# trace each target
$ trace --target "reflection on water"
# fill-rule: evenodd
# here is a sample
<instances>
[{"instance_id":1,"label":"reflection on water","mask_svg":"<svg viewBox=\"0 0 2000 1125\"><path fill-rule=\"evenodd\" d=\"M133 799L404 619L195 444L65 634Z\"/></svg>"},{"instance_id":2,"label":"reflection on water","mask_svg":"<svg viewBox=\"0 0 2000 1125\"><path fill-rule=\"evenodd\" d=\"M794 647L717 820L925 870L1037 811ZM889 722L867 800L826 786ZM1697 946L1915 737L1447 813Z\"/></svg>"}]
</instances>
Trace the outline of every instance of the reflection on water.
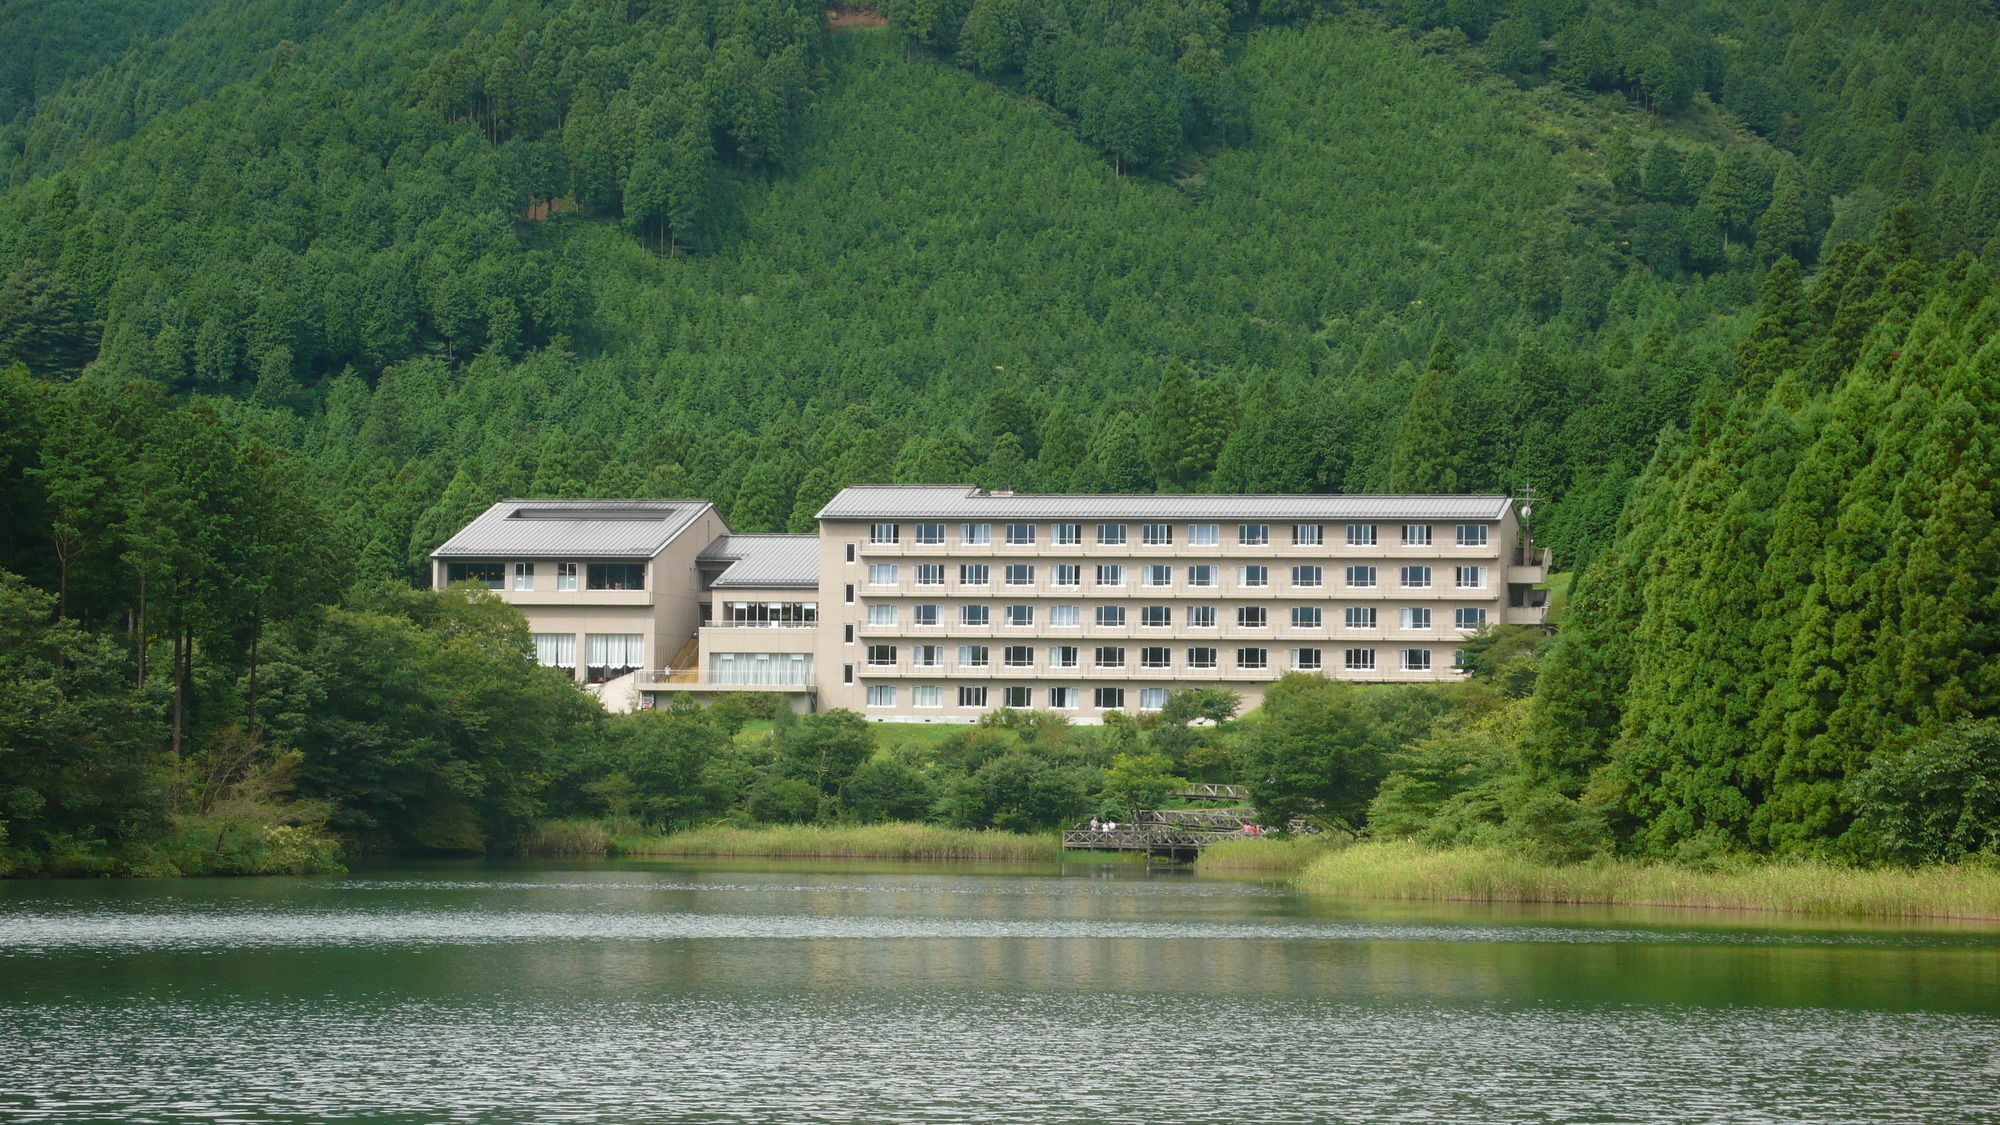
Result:
<instances>
[{"instance_id":1,"label":"reflection on water","mask_svg":"<svg viewBox=\"0 0 2000 1125\"><path fill-rule=\"evenodd\" d=\"M1067 874L911 867L465 864L397 867L346 879L13 884L0 887L0 1119L28 1121L1137 1121L1558 1121L1907 1122L2000 1120L2000 939L1992 928L1932 930L1617 912L1435 907L1386 909L1310 901L1268 884L1149 876L1132 868Z\"/></svg>"}]
</instances>

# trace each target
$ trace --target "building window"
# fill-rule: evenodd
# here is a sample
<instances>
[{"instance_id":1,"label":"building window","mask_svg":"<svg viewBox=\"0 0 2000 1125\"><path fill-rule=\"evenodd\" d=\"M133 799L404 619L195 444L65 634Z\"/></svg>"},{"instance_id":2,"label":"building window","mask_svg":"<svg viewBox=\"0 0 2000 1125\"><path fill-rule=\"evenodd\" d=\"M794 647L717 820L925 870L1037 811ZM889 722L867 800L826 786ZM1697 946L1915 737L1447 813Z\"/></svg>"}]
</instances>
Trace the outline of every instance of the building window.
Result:
<instances>
[{"instance_id":1,"label":"building window","mask_svg":"<svg viewBox=\"0 0 2000 1125\"><path fill-rule=\"evenodd\" d=\"M913 605L913 626L938 626L940 622L940 606L936 604L926 604Z\"/></svg>"},{"instance_id":2,"label":"building window","mask_svg":"<svg viewBox=\"0 0 2000 1125\"><path fill-rule=\"evenodd\" d=\"M1126 528L1124 524L1097 524L1095 530L1095 540L1097 545L1104 546L1123 546L1127 543Z\"/></svg>"},{"instance_id":3,"label":"building window","mask_svg":"<svg viewBox=\"0 0 2000 1125\"><path fill-rule=\"evenodd\" d=\"M1187 526L1188 545L1202 547L1219 546L1220 542L1219 533L1219 525L1213 524L1195 524Z\"/></svg>"},{"instance_id":4,"label":"building window","mask_svg":"<svg viewBox=\"0 0 2000 1125\"><path fill-rule=\"evenodd\" d=\"M797 686L810 685L813 681L811 655L796 653L716 653L710 657L710 682L719 685L762 686L778 685Z\"/></svg>"},{"instance_id":5,"label":"building window","mask_svg":"<svg viewBox=\"0 0 2000 1125\"><path fill-rule=\"evenodd\" d=\"M731 627L810 627L816 625L818 604L814 602L747 602L725 601L722 605L722 621Z\"/></svg>"},{"instance_id":6,"label":"building window","mask_svg":"<svg viewBox=\"0 0 2000 1125\"><path fill-rule=\"evenodd\" d=\"M983 604L969 604L960 606L961 625L968 627L985 627L990 625L990 607Z\"/></svg>"},{"instance_id":7,"label":"building window","mask_svg":"<svg viewBox=\"0 0 2000 1125\"><path fill-rule=\"evenodd\" d=\"M1009 545L1021 546L1034 544L1036 540L1035 525L1028 523L1010 523L1005 526L1005 542Z\"/></svg>"},{"instance_id":8,"label":"building window","mask_svg":"<svg viewBox=\"0 0 2000 1125\"><path fill-rule=\"evenodd\" d=\"M1095 579L1096 585L1100 587L1123 587L1125 583L1124 566L1115 564L1097 565Z\"/></svg>"},{"instance_id":9,"label":"building window","mask_svg":"<svg viewBox=\"0 0 2000 1125\"><path fill-rule=\"evenodd\" d=\"M914 686L912 692L912 706L918 708L941 708L943 704L942 697L942 688L936 685Z\"/></svg>"},{"instance_id":10,"label":"building window","mask_svg":"<svg viewBox=\"0 0 2000 1125\"><path fill-rule=\"evenodd\" d=\"M1172 581L1172 567L1168 565L1151 564L1140 567L1141 581L1141 587L1158 588L1170 587Z\"/></svg>"},{"instance_id":11,"label":"building window","mask_svg":"<svg viewBox=\"0 0 2000 1125\"><path fill-rule=\"evenodd\" d=\"M872 604L867 607L867 624L871 626L885 626L892 627L898 624L898 607L894 604Z\"/></svg>"},{"instance_id":12,"label":"building window","mask_svg":"<svg viewBox=\"0 0 2000 1125\"><path fill-rule=\"evenodd\" d=\"M1293 670L1316 672L1322 670L1322 651L1317 648L1300 648L1293 650L1292 666Z\"/></svg>"},{"instance_id":13,"label":"building window","mask_svg":"<svg viewBox=\"0 0 2000 1125\"><path fill-rule=\"evenodd\" d=\"M1139 711L1160 711L1165 707L1169 691L1165 688L1140 688L1139 697Z\"/></svg>"},{"instance_id":14,"label":"building window","mask_svg":"<svg viewBox=\"0 0 2000 1125\"><path fill-rule=\"evenodd\" d=\"M1402 532L1402 541L1404 546L1430 546L1432 541L1431 526L1422 524L1403 525Z\"/></svg>"},{"instance_id":15,"label":"building window","mask_svg":"<svg viewBox=\"0 0 2000 1125\"><path fill-rule=\"evenodd\" d=\"M1292 543L1296 546L1319 546L1323 544L1323 530L1321 525L1315 524L1298 524L1292 526Z\"/></svg>"},{"instance_id":16,"label":"building window","mask_svg":"<svg viewBox=\"0 0 2000 1125\"><path fill-rule=\"evenodd\" d=\"M1237 609L1237 624L1239 628L1247 628L1260 629L1268 626L1268 613L1266 607L1260 606L1242 606Z\"/></svg>"},{"instance_id":17,"label":"building window","mask_svg":"<svg viewBox=\"0 0 2000 1125\"><path fill-rule=\"evenodd\" d=\"M1211 647L1191 647L1186 650L1187 658L1187 667L1192 670L1214 670L1218 665L1218 649Z\"/></svg>"},{"instance_id":18,"label":"building window","mask_svg":"<svg viewBox=\"0 0 2000 1125\"><path fill-rule=\"evenodd\" d=\"M1070 687L1050 687L1048 691L1048 706L1053 710L1074 710L1077 706L1077 689Z\"/></svg>"},{"instance_id":19,"label":"building window","mask_svg":"<svg viewBox=\"0 0 2000 1125\"><path fill-rule=\"evenodd\" d=\"M1123 646L1097 646L1094 651L1094 666L1100 668L1123 668L1125 664L1125 650Z\"/></svg>"},{"instance_id":20,"label":"building window","mask_svg":"<svg viewBox=\"0 0 2000 1125\"><path fill-rule=\"evenodd\" d=\"M1187 567L1187 585L1192 588L1211 588L1217 586L1217 567L1209 564L1200 564Z\"/></svg>"},{"instance_id":21,"label":"building window","mask_svg":"<svg viewBox=\"0 0 2000 1125\"><path fill-rule=\"evenodd\" d=\"M1165 605L1149 605L1141 607L1141 614L1140 625L1147 628L1167 628L1172 626L1172 607Z\"/></svg>"},{"instance_id":22,"label":"building window","mask_svg":"<svg viewBox=\"0 0 2000 1125\"><path fill-rule=\"evenodd\" d=\"M899 535L900 525L892 523L871 523L869 542L873 545L884 545L895 544L899 542Z\"/></svg>"},{"instance_id":23,"label":"building window","mask_svg":"<svg viewBox=\"0 0 2000 1125\"><path fill-rule=\"evenodd\" d=\"M1455 583L1457 588L1464 589L1482 589L1486 587L1486 568L1482 566L1460 566L1455 568Z\"/></svg>"},{"instance_id":24,"label":"building window","mask_svg":"<svg viewBox=\"0 0 2000 1125\"><path fill-rule=\"evenodd\" d=\"M1427 607L1405 607L1400 612L1400 627L1405 630L1426 630L1431 628L1431 610Z\"/></svg>"},{"instance_id":25,"label":"building window","mask_svg":"<svg viewBox=\"0 0 2000 1125\"><path fill-rule=\"evenodd\" d=\"M1073 588L1080 587L1081 566L1074 564L1059 564L1052 567L1051 586L1059 588Z\"/></svg>"},{"instance_id":26,"label":"building window","mask_svg":"<svg viewBox=\"0 0 2000 1125\"><path fill-rule=\"evenodd\" d=\"M1007 586L1021 587L1034 585L1035 579L1035 568L1033 564L1007 564L1004 569L1004 581Z\"/></svg>"},{"instance_id":27,"label":"building window","mask_svg":"<svg viewBox=\"0 0 2000 1125\"><path fill-rule=\"evenodd\" d=\"M1460 671L1468 671L1471 666L1471 650L1463 648L1454 648L1453 653L1452 669Z\"/></svg>"},{"instance_id":28,"label":"building window","mask_svg":"<svg viewBox=\"0 0 2000 1125\"><path fill-rule=\"evenodd\" d=\"M1140 667L1148 669L1167 669L1171 667L1171 650L1167 647L1161 646L1141 647L1140 654Z\"/></svg>"},{"instance_id":29,"label":"building window","mask_svg":"<svg viewBox=\"0 0 2000 1125\"><path fill-rule=\"evenodd\" d=\"M1033 604L1011 604L1004 607L1003 614L1003 622L1006 626L1015 627L1025 627L1034 625L1035 610Z\"/></svg>"},{"instance_id":30,"label":"building window","mask_svg":"<svg viewBox=\"0 0 2000 1125\"><path fill-rule=\"evenodd\" d=\"M643 634L585 634L585 662L588 669L586 679L594 683L616 678L645 666Z\"/></svg>"},{"instance_id":31,"label":"building window","mask_svg":"<svg viewBox=\"0 0 2000 1125\"><path fill-rule=\"evenodd\" d=\"M1033 667L1033 646L1019 645L1011 645L1003 648L1003 663L1006 667L1019 668Z\"/></svg>"},{"instance_id":32,"label":"building window","mask_svg":"<svg viewBox=\"0 0 2000 1125\"><path fill-rule=\"evenodd\" d=\"M571 633L538 633L531 636L536 651L536 662L542 666L560 668L573 673L576 654L576 636Z\"/></svg>"},{"instance_id":33,"label":"building window","mask_svg":"<svg viewBox=\"0 0 2000 1125\"><path fill-rule=\"evenodd\" d=\"M1402 566L1400 570L1400 582L1402 587L1408 589L1429 589L1432 584L1432 568L1428 566Z\"/></svg>"},{"instance_id":34,"label":"building window","mask_svg":"<svg viewBox=\"0 0 2000 1125\"><path fill-rule=\"evenodd\" d=\"M1293 628L1317 630L1323 627L1322 608L1315 606L1305 606L1303 607L1293 607L1290 612L1290 620Z\"/></svg>"},{"instance_id":35,"label":"building window","mask_svg":"<svg viewBox=\"0 0 2000 1125\"><path fill-rule=\"evenodd\" d=\"M917 645L912 648L913 656L912 666L919 668L942 668L944 663L944 647L940 645Z\"/></svg>"},{"instance_id":36,"label":"building window","mask_svg":"<svg viewBox=\"0 0 2000 1125\"><path fill-rule=\"evenodd\" d=\"M573 563L557 563L556 568L556 590L561 591L576 591L578 587L577 565Z\"/></svg>"},{"instance_id":37,"label":"building window","mask_svg":"<svg viewBox=\"0 0 2000 1125\"><path fill-rule=\"evenodd\" d=\"M1377 585L1377 568L1371 565L1356 565L1346 567L1346 585L1351 588L1371 588Z\"/></svg>"},{"instance_id":38,"label":"building window","mask_svg":"<svg viewBox=\"0 0 2000 1125\"><path fill-rule=\"evenodd\" d=\"M1461 631L1475 631L1486 626L1486 609L1478 607L1462 607L1454 610L1454 627Z\"/></svg>"},{"instance_id":39,"label":"building window","mask_svg":"<svg viewBox=\"0 0 2000 1125\"><path fill-rule=\"evenodd\" d=\"M969 523L961 525L961 545L989 545L991 540L990 533L990 525L982 523Z\"/></svg>"},{"instance_id":40,"label":"building window","mask_svg":"<svg viewBox=\"0 0 2000 1125\"><path fill-rule=\"evenodd\" d=\"M897 646L890 644L871 644L866 647L865 662L869 667L893 667L897 662Z\"/></svg>"},{"instance_id":41,"label":"building window","mask_svg":"<svg viewBox=\"0 0 2000 1125\"><path fill-rule=\"evenodd\" d=\"M1118 710L1124 707L1125 692L1123 688L1113 687L1099 687L1094 689L1094 706L1100 710Z\"/></svg>"},{"instance_id":42,"label":"building window","mask_svg":"<svg viewBox=\"0 0 2000 1125\"><path fill-rule=\"evenodd\" d=\"M1268 668L1268 650L1263 648L1252 648L1247 647L1237 649L1237 668L1245 670L1263 670Z\"/></svg>"},{"instance_id":43,"label":"building window","mask_svg":"<svg viewBox=\"0 0 2000 1125\"><path fill-rule=\"evenodd\" d=\"M896 586L899 580L897 564L878 564L869 564L867 571L867 581L870 586Z\"/></svg>"},{"instance_id":44,"label":"building window","mask_svg":"<svg viewBox=\"0 0 2000 1125\"><path fill-rule=\"evenodd\" d=\"M959 667L964 668L987 668L990 662L988 646L980 645L969 645L959 647Z\"/></svg>"},{"instance_id":45,"label":"building window","mask_svg":"<svg viewBox=\"0 0 2000 1125\"><path fill-rule=\"evenodd\" d=\"M843 624L843 633L844 643L850 644L855 643L855 625L851 623Z\"/></svg>"},{"instance_id":46,"label":"building window","mask_svg":"<svg viewBox=\"0 0 2000 1125\"><path fill-rule=\"evenodd\" d=\"M958 688L958 703L961 708L982 708L987 706L987 688L983 685L963 685Z\"/></svg>"},{"instance_id":47,"label":"building window","mask_svg":"<svg viewBox=\"0 0 2000 1125\"><path fill-rule=\"evenodd\" d=\"M1008 708L1027 709L1032 707L1031 688L1024 686L1008 686L1003 689L1003 706Z\"/></svg>"},{"instance_id":48,"label":"building window","mask_svg":"<svg viewBox=\"0 0 2000 1125\"><path fill-rule=\"evenodd\" d=\"M1079 627L1081 623L1081 607L1074 605L1058 605L1051 607L1050 622L1051 627Z\"/></svg>"},{"instance_id":49,"label":"building window","mask_svg":"<svg viewBox=\"0 0 2000 1125\"><path fill-rule=\"evenodd\" d=\"M944 564L916 564L915 569L915 584L919 586L942 586L944 582Z\"/></svg>"},{"instance_id":50,"label":"building window","mask_svg":"<svg viewBox=\"0 0 2000 1125\"><path fill-rule=\"evenodd\" d=\"M592 563L586 565L586 587L590 590L644 590L646 565L642 563Z\"/></svg>"},{"instance_id":51,"label":"building window","mask_svg":"<svg viewBox=\"0 0 2000 1125\"><path fill-rule=\"evenodd\" d=\"M1238 545L1243 546L1265 546L1269 544L1270 536L1269 524L1240 524L1238 531Z\"/></svg>"},{"instance_id":52,"label":"building window","mask_svg":"<svg viewBox=\"0 0 2000 1125\"><path fill-rule=\"evenodd\" d=\"M845 584L843 588L844 604L854 604L855 600L855 586L852 584Z\"/></svg>"},{"instance_id":53,"label":"building window","mask_svg":"<svg viewBox=\"0 0 2000 1125\"><path fill-rule=\"evenodd\" d=\"M1376 607L1364 607L1350 606L1345 609L1345 626L1349 629L1375 629L1377 624Z\"/></svg>"},{"instance_id":54,"label":"building window","mask_svg":"<svg viewBox=\"0 0 2000 1125\"><path fill-rule=\"evenodd\" d=\"M945 541L945 525L941 523L920 523L915 525L914 536L914 543L921 545L942 545Z\"/></svg>"},{"instance_id":55,"label":"building window","mask_svg":"<svg viewBox=\"0 0 2000 1125\"><path fill-rule=\"evenodd\" d=\"M857 562L857 546L852 542L845 544L844 548L845 562L851 564Z\"/></svg>"},{"instance_id":56,"label":"building window","mask_svg":"<svg viewBox=\"0 0 2000 1125\"><path fill-rule=\"evenodd\" d=\"M990 570L988 564L961 564L959 568L959 585L983 587L990 585Z\"/></svg>"},{"instance_id":57,"label":"building window","mask_svg":"<svg viewBox=\"0 0 2000 1125\"><path fill-rule=\"evenodd\" d=\"M1461 524L1456 526L1456 545L1460 547L1483 548L1488 545L1488 526L1481 524Z\"/></svg>"},{"instance_id":58,"label":"building window","mask_svg":"<svg viewBox=\"0 0 2000 1125\"><path fill-rule=\"evenodd\" d=\"M1319 588L1323 586L1323 567L1316 565L1302 565L1292 567L1292 583L1295 588Z\"/></svg>"},{"instance_id":59,"label":"building window","mask_svg":"<svg viewBox=\"0 0 2000 1125\"><path fill-rule=\"evenodd\" d=\"M1348 546L1362 546L1371 547L1377 545L1377 537L1376 526L1372 524L1347 524L1346 529L1346 538Z\"/></svg>"},{"instance_id":60,"label":"building window","mask_svg":"<svg viewBox=\"0 0 2000 1125\"><path fill-rule=\"evenodd\" d=\"M1412 648L1401 650L1401 668L1405 671L1427 671L1431 669L1431 651L1426 648Z\"/></svg>"},{"instance_id":61,"label":"building window","mask_svg":"<svg viewBox=\"0 0 2000 1125\"><path fill-rule=\"evenodd\" d=\"M1055 524L1052 528L1052 537L1055 544L1062 546L1073 546L1081 544L1081 537L1080 524Z\"/></svg>"},{"instance_id":62,"label":"building window","mask_svg":"<svg viewBox=\"0 0 2000 1125\"><path fill-rule=\"evenodd\" d=\"M1192 606L1187 608L1187 627L1192 628L1215 628L1217 624L1217 611L1215 606Z\"/></svg>"},{"instance_id":63,"label":"building window","mask_svg":"<svg viewBox=\"0 0 2000 1125\"><path fill-rule=\"evenodd\" d=\"M854 683L854 665L850 664L843 664L842 669L842 683L850 685Z\"/></svg>"},{"instance_id":64,"label":"building window","mask_svg":"<svg viewBox=\"0 0 2000 1125\"><path fill-rule=\"evenodd\" d=\"M1100 605L1095 608L1095 624L1100 627L1123 627L1126 623L1126 616L1125 607L1120 605Z\"/></svg>"},{"instance_id":65,"label":"building window","mask_svg":"<svg viewBox=\"0 0 2000 1125\"><path fill-rule=\"evenodd\" d=\"M513 579L512 588L517 591L530 591L534 590L535 564L531 562L515 562L512 569Z\"/></svg>"},{"instance_id":66,"label":"building window","mask_svg":"<svg viewBox=\"0 0 2000 1125\"><path fill-rule=\"evenodd\" d=\"M1371 648L1349 648L1344 651L1344 668L1351 671L1373 671L1376 666L1376 657L1375 650Z\"/></svg>"},{"instance_id":67,"label":"building window","mask_svg":"<svg viewBox=\"0 0 2000 1125\"><path fill-rule=\"evenodd\" d=\"M1269 567L1264 565L1244 565L1239 568L1239 586L1247 588L1261 588L1269 586Z\"/></svg>"},{"instance_id":68,"label":"building window","mask_svg":"<svg viewBox=\"0 0 2000 1125\"><path fill-rule=\"evenodd\" d=\"M1049 651L1049 667L1055 669L1069 669L1078 668L1080 661L1080 648L1076 646L1050 646Z\"/></svg>"},{"instance_id":69,"label":"building window","mask_svg":"<svg viewBox=\"0 0 2000 1125\"><path fill-rule=\"evenodd\" d=\"M896 702L896 688L892 685L869 685L866 690L866 706L871 707L894 707Z\"/></svg>"},{"instance_id":70,"label":"building window","mask_svg":"<svg viewBox=\"0 0 2000 1125\"><path fill-rule=\"evenodd\" d=\"M1143 524L1142 529L1142 545L1153 546L1160 546L1171 545L1173 541L1172 524Z\"/></svg>"}]
</instances>

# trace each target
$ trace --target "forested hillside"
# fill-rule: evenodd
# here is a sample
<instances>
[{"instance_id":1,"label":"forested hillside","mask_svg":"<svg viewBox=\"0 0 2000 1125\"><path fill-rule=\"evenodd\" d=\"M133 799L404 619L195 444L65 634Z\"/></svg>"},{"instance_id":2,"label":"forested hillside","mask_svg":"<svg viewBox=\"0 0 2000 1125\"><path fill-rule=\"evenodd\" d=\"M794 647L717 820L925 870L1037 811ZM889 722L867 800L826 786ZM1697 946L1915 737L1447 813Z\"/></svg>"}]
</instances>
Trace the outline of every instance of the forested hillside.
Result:
<instances>
[{"instance_id":1,"label":"forested hillside","mask_svg":"<svg viewBox=\"0 0 2000 1125\"><path fill-rule=\"evenodd\" d=\"M2000 247L2000 24L1989 4L1619 3L1606 0L1272 0L899 0L834 32L801 0L142 2L89 9L0 0L0 102L0 366L0 562L12 699L0 792L26 866L110 852L192 868L312 866L323 827L385 846L506 839L537 812L639 808L609 778L673 774L648 740L577 711L488 748L495 699L555 689L510 671L520 638L476 605L398 595L436 544L501 495L711 496L740 530L799 528L843 484L889 479L1064 490L1535 490L1537 537L1581 573L1571 625L1537 685L1533 645L1510 639L1491 690L1446 715L1312 693L1241 748L1166 735L1091 741L1084 772L1157 748L1174 770L1240 752L1296 783L1289 796L1434 839L1508 837L1661 855L1724 849L1939 856L1866 811L1910 805L1944 738L1964 763L1987 745L1950 724L1991 715L1989 526L1951 513L1992 506L1971 468L1993 433L1976 384L1992 375L1983 267ZM1280 759L1372 707L1367 768L1290 769ZM701 808L736 811L789 777L780 752L727 765ZM292 850L224 855L232 823L300 826ZM395 685L436 667L468 669L491 693L436 698ZM565 739L609 747L588 780L548 780ZM810 814L840 816L840 794L822 789ZM969 777L991 764L985 749L950 766Z\"/></svg>"},{"instance_id":2,"label":"forested hillside","mask_svg":"<svg viewBox=\"0 0 2000 1125\"><path fill-rule=\"evenodd\" d=\"M943 6L890 12L893 30L823 36L817 8L658 5L626 9L527 3L205 11L23 107L5 129L0 248L21 303L51 311L27 360L45 375L76 368L226 398L249 425L309 454L346 514L344 539L371 573L400 574L484 497L512 492L689 492L717 497L741 527L796 526L839 485L862 479L965 479L1048 488L1534 488L1546 497L1544 539L1573 561L1602 543L1650 441L1725 364L1758 269L1783 250L1812 258L1842 190L1704 102L1647 111L1488 65L1491 43L1390 27L1369 14L1274 10L1253 21L1210 5ZM1085 116L1151 98L1176 105L1173 150L1123 151ZM86 69L102 47L56 45L61 66Z\"/></svg>"}]
</instances>

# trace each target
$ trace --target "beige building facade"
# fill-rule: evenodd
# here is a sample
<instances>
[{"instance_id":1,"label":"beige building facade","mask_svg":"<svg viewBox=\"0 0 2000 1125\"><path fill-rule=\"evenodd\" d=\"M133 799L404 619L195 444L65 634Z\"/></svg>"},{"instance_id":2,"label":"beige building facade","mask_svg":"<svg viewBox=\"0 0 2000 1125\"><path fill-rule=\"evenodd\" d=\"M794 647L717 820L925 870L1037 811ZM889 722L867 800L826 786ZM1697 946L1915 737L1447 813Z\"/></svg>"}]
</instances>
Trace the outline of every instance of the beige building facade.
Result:
<instances>
[{"instance_id":1,"label":"beige building facade","mask_svg":"<svg viewBox=\"0 0 2000 1125\"><path fill-rule=\"evenodd\" d=\"M846 489L820 513L821 704L897 721L971 721L997 707L1052 710L1095 722L1107 712L1158 710L1172 690L1195 686L1228 687L1255 707L1268 683L1291 671L1365 682L1431 682L1461 678L1459 648L1486 625L1541 622L1547 556L1525 542L1512 501L1502 496L1021 496L952 487L869 487Z\"/></svg>"},{"instance_id":2,"label":"beige building facade","mask_svg":"<svg viewBox=\"0 0 2000 1125\"><path fill-rule=\"evenodd\" d=\"M482 580L528 614L539 657L588 681L628 675L637 706L658 706L677 693L780 692L800 711L843 707L882 721L970 722L998 707L1057 711L1083 722L1161 707L1173 689L1224 686L1255 706L1268 684L1290 671L1371 683L1456 680L1464 640L1489 625L1541 623L1548 558L1528 540L1512 502L1504 496L1050 496L986 492L962 486L868 486L845 489L819 513L819 535L736 535L701 501L510 501L496 506L437 552L435 580ZM569 542L627 551L596 557L528 541L565 512ZM552 569L591 565L644 565L644 590L607 586L625 571ZM643 523L660 513L650 538L618 525ZM540 587L543 574L573 578L570 588ZM562 666L565 635L585 658Z\"/></svg>"}]
</instances>

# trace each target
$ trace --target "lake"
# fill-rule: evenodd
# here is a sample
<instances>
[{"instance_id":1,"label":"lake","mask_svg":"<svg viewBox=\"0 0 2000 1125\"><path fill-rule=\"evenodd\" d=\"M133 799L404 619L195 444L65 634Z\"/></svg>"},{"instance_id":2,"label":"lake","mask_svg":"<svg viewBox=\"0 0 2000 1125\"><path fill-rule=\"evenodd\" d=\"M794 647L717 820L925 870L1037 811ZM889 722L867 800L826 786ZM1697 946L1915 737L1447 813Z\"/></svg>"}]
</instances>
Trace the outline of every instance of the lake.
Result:
<instances>
[{"instance_id":1,"label":"lake","mask_svg":"<svg viewBox=\"0 0 2000 1125\"><path fill-rule=\"evenodd\" d=\"M1118 865L1036 869L878 864L577 862L410 863L309 879L17 882L0 884L0 1119L12 1122L1731 1122L2000 1122L2000 928L1905 927L1696 912L1373 904L1309 899L1275 885Z\"/></svg>"}]
</instances>

